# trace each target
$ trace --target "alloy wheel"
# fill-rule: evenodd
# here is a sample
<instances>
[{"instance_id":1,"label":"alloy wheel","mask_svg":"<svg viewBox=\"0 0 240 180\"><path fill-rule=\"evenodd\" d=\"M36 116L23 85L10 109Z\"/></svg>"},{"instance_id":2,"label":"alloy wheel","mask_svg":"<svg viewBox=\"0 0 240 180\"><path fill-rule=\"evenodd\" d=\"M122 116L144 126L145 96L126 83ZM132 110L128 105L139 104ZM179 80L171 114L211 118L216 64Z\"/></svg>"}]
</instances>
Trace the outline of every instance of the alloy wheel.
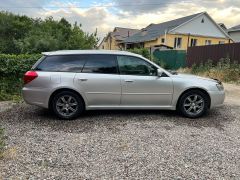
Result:
<instances>
[{"instance_id":1,"label":"alloy wheel","mask_svg":"<svg viewBox=\"0 0 240 180\"><path fill-rule=\"evenodd\" d=\"M185 99L183 104L185 112L190 115L196 116L197 115L201 113L204 109L205 103L203 97L199 96L201 95L195 94L191 94L193 95L190 95Z\"/></svg>"},{"instance_id":2,"label":"alloy wheel","mask_svg":"<svg viewBox=\"0 0 240 180\"><path fill-rule=\"evenodd\" d=\"M67 117L71 116L76 113L76 112L78 109L78 103L76 99L72 96L68 95L64 95L60 97L59 97L56 103L56 109L58 112L60 114L65 117Z\"/></svg>"}]
</instances>

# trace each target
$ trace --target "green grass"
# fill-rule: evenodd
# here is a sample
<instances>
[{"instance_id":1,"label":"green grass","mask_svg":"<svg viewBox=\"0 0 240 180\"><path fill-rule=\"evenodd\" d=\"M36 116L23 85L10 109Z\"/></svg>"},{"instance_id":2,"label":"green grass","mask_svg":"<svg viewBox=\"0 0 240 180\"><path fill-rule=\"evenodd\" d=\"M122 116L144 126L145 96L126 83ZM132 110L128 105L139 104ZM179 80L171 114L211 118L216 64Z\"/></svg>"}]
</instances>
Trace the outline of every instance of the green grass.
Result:
<instances>
[{"instance_id":1,"label":"green grass","mask_svg":"<svg viewBox=\"0 0 240 180\"><path fill-rule=\"evenodd\" d=\"M23 83L21 78L11 77L0 77L0 101L17 101L17 102L21 100L21 91Z\"/></svg>"},{"instance_id":2,"label":"green grass","mask_svg":"<svg viewBox=\"0 0 240 180\"><path fill-rule=\"evenodd\" d=\"M0 127L0 158L3 156L3 152L5 147L4 135L4 131L3 128Z\"/></svg>"}]
</instances>

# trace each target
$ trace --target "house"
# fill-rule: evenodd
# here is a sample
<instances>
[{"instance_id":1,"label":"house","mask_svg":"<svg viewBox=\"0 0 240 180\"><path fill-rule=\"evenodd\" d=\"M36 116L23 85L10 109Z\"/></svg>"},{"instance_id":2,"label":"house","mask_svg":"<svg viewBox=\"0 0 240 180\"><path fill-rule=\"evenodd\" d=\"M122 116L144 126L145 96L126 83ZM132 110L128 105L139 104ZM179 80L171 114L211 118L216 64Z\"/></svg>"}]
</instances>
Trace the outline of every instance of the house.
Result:
<instances>
[{"instance_id":1,"label":"house","mask_svg":"<svg viewBox=\"0 0 240 180\"><path fill-rule=\"evenodd\" d=\"M158 24L152 24L142 29L137 33L125 39L122 46L126 47L126 49L138 47L150 48L162 45L176 49L182 50L186 50L190 46L198 46L216 44L221 44L233 42L232 41L231 37L209 16L207 12L204 12L192 15L162 23Z\"/></svg>"},{"instance_id":2,"label":"house","mask_svg":"<svg viewBox=\"0 0 240 180\"><path fill-rule=\"evenodd\" d=\"M236 42L240 42L240 25L238 25L233 27L229 29L228 28L228 33L232 39Z\"/></svg>"},{"instance_id":3,"label":"house","mask_svg":"<svg viewBox=\"0 0 240 180\"><path fill-rule=\"evenodd\" d=\"M137 29L124 28L120 27L115 27L113 31L113 32L108 33L106 37L104 37L100 44L99 43L98 49L118 50L123 49L124 47L122 42L127 38L133 35L138 32L140 31Z\"/></svg>"}]
</instances>

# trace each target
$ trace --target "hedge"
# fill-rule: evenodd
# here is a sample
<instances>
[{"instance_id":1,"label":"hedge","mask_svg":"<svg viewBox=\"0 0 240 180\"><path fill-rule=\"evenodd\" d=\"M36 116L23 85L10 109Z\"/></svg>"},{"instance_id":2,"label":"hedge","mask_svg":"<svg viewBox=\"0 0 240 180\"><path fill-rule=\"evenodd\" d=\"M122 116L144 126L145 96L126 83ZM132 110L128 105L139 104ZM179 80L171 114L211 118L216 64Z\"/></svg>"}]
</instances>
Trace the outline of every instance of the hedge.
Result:
<instances>
[{"instance_id":1,"label":"hedge","mask_svg":"<svg viewBox=\"0 0 240 180\"><path fill-rule=\"evenodd\" d=\"M41 54L24 54L18 55L0 54L0 101L11 100L17 100L21 99L21 90L23 83L22 79L25 72L29 70L30 70L33 65L41 56Z\"/></svg>"},{"instance_id":2,"label":"hedge","mask_svg":"<svg viewBox=\"0 0 240 180\"><path fill-rule=\"evenodd\" d=\"M41 56L41 54L24 54L16 55L4 54L0 54L0 77L22 77L24 73L30 69L33 65Z\"/></svg>"}]
</instances>

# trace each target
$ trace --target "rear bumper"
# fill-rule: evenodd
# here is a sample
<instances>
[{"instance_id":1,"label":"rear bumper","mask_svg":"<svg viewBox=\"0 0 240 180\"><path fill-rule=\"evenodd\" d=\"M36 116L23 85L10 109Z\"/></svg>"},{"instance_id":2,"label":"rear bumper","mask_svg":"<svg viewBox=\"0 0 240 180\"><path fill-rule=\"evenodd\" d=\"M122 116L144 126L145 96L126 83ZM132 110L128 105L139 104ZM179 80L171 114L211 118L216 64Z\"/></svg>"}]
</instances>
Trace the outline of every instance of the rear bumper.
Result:
<instances>
[{"instance_id":1,"label":"rear bumper","mask_svg":"<svg viewBox=\"0 0 240 180\"><path fill-rule=\"evenodd\" d=\"M25 102L32 105L36 105L41 107L48 108L48 103L49 95L48 91L50 90L46 89L32 88L24 87L22 90L22 92L23 98Z\"/></svg>"},{"instance_id":2,"label":"rear bumper","mask_svg":"<svg viewBox=\"0 0 240 180\"><path fill-rule=\"evenodd\" d=\"M211 99L211 104L210 108L218 107L223 105L225 98L225 91L208 91L209 94Z\"/></svg>"}]
</instances>

